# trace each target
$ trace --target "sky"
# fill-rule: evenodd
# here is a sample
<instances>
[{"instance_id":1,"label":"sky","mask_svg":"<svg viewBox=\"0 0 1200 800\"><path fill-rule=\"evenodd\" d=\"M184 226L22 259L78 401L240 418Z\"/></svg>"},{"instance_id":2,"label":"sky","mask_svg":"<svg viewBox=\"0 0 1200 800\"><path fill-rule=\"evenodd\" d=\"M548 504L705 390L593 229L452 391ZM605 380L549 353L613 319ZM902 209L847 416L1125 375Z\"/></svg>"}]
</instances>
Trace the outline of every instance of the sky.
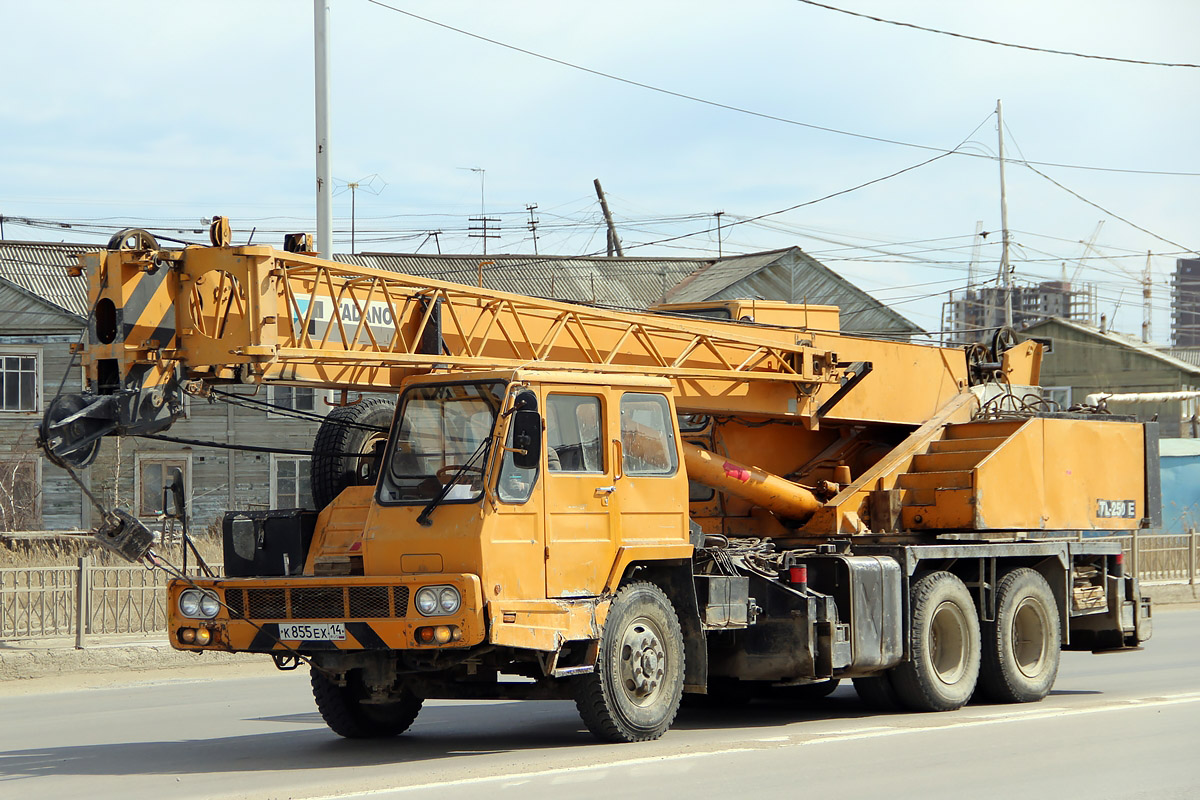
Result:
<instances>
[{"instance_id":1,"label":"sky","mask_svg":"<svg viewBox=\"0 0 1200 800\"><path fill-rule=\"evenodd\" d=\"M592 179L603 182L627 256L712 256L798 246L929 331L939 331L946 293L966 286L979 222L989 234L979 245L975 279L995 282L1002 249L996 101L1003 100L1010 259L1017 282L1067 277L1095 284L1101 312L1122 332L1141 333L1143 275L1150 261L1154 340L1167 342L1174 260L1200 249L1200 156L1196 151L1198 69L1113 62L995 46L850 16L796 0L604 2L462 0L330 0L331 144L336 252L351 250L351 182L358 182L353 225L357 252L482 252L483 240L469 236L472 215L498 218L501 239L488 241L488 253L533 253L527 205L537 204L537 250L544 255L604 254L605 234ZM201 219L229 215L236 239L280 245L284 231L315 231L313 4L304 0L114 2L0 0L5 103L0 104L0 206L5 239L102 242L117 228L137 225L180 240L201 241ZM1196 63L1200 5L1188 0L1016 0L986 4L925 0L829 0L839 8L932 28L1034 47L1148 61ZM397 9L510 46L505 47L401 13Z\"/></svg>"}]
</instances>

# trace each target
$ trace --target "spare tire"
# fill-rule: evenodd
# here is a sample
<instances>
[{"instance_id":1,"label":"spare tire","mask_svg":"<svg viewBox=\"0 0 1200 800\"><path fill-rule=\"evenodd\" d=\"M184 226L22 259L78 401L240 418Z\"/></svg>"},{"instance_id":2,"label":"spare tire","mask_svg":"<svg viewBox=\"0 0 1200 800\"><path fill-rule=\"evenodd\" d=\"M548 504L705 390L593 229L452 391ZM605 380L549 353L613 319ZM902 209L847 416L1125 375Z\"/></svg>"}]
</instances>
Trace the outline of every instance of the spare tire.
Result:
<instances>
[{"instance_id":1,"label":"spare tire","mask_svg":"<svg viewBox=\"0 0 1200 800\"><path fill-rule=\"evenodd\" d=\"M315 508L320 511L335 499L347 486L374 484L379 474L379 468L395 408L394 400L382 398L369 398L352 405L340 406L332 410L322 422L315 439L311 461L311 487Z\"/></svg>"}]
</instances>

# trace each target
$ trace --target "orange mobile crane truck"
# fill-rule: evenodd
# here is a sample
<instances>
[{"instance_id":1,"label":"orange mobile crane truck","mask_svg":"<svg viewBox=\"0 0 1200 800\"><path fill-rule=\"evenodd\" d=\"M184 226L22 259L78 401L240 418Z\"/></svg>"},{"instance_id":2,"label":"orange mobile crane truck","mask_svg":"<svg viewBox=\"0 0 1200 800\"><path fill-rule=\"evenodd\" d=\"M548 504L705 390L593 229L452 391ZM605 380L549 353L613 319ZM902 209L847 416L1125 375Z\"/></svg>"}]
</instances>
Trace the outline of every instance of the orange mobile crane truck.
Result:
<instances>
[{"instance_id":1,"label":"orange mobile crane truck","mask_svg":"<svg viewBox=\"0 0 1200 800\"><path fill-rule=\"evenodd\" d=\"M957 709L975 695L997 702L1038 702L1055 683L1061 650L1135 650L1151 633L1150 606L1123 565L1119 542L1082 533L1135 533L1160 517L1156 426L1104 414L1057 410L1036 396L1042 346L1001 333L991 348L945 348L841 334L837 308L735 301L627 312L534 298L321 260L300 247L229 246L226 223L214 225L213 247L163 248L145 231L122 231L104 251L80 256L92 308L81 356L87 378L85 392L55 398L42 421L43 449L72 472L92 461L102 436L160 433L182 414L184 393L203 396L217 386L304 385L365 393L329 412L316 437L310 473L316 510L230 511L224 518L225 577L178 573L168 586L169 639L175 649L268 653L283 670L308 662L317 707L332 730L346 737L395 736L411 725L425 698L573 698L587 727L603 741L659 738L671 726L684 692L729 699L776 690L817 697L849 678L865 702L880 707L935 711ZM96 537L131 560L156 557L154 533L120 509L108 511Z\"/></svg>"}]
</instances>

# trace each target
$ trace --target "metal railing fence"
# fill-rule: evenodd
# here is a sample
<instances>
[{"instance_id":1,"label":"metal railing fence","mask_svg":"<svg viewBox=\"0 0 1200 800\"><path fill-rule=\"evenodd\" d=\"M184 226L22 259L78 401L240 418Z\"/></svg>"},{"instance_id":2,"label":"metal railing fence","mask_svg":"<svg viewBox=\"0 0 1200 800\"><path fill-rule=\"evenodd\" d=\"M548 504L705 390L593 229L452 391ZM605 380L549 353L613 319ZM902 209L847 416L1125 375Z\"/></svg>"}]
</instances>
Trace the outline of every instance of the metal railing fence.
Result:
<instances>
[{"instance_id":1,"label":"metal railing fence","mask_svg":"<svg viewBox=\"0 0 1200 800\"><path fill-rule=\"evenodd\" d=\"M93 564L89 557L80 557L75 567L0 568L0 641L18 641L73 636L77 647L84 647L88 637L124 634L160 634L166 628L165 587L169 578L165 572L139 566L102 566ZM213 565L219 575L221 565Z\"/></svg>"},{"instance_id":2,"label":"metal railing fence","mask_svg":"<svg viewBox=\"0 0 1200 800\"><path fill-rule=\"evenodd\" d=\"M80 557L75 567L0 568L0 641L22 641L73 636L77 647L85 647L88 638L122 634L160 634L166 627L165 588L168 577L164 572L137 566L95 566L88 557ZM1146 583L1200 583L1200 533L1192 530L1181 534L1148 534L1114 537L1123 543L1127 570ZM221 565L213 565L219 575Z\"/></svg>"}]
</instances>

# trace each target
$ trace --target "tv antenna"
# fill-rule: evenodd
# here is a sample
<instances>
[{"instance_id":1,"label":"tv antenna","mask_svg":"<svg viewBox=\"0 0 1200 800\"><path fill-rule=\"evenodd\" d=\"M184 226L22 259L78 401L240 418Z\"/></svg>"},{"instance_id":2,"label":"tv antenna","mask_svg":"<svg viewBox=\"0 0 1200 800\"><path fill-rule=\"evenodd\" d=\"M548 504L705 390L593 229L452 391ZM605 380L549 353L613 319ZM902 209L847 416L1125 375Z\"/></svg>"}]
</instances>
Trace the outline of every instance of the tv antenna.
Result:
<instances>
[{"instance_id":1,"label":"tv antenna","mask_svg":"<svg viewBox=\"0 0 1200 800\"><path fill-rule=\"evenodd\" d=\"M334 177L334 184L339 187L332 194L336 196L350 190L352 197L351 234L351 254L356 251L356 191L361 189L377 196L389 185L377 174L372 174L355 181L345 181Z\"/></svg>"}]
</instances>

